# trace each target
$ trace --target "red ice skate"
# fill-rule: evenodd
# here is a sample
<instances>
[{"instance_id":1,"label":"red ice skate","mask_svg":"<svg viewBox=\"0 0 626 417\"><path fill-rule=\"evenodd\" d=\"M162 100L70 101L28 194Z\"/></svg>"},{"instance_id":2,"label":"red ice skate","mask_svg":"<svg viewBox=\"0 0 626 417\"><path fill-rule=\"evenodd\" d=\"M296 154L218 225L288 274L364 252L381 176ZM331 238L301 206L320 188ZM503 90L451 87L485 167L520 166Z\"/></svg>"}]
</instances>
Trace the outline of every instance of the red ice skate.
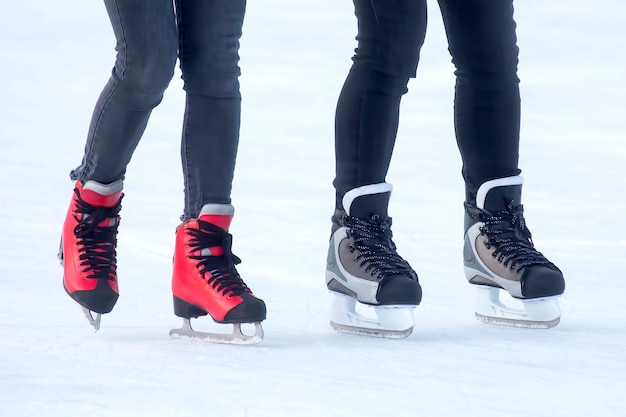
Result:
<instances>
[{"instance_id":1,"label":"red ice skate","mask_svg":"<svg viewBox=\"0 0 626 417\"><path fill-rule=\"evenodd\" d=\"M69 296L81 305L86 316L97 332L99 328L101 314L108 313L112 310L119 296L116 268L116 253L117 231L120 219L119 214L121 208L122 190L122 180L107 185L88 180L84 185L77 181L63 227L59 256L64 268L63 285ZM95 318L92 313L96 313Z\"/></svg>"},{"instance_id":2,"label":"red ice skate","mask_svg":"<svg viewBox=\"0 0 626 417\"><path fill-rule=\"evenodd\" d=\"M266 319L266 304L260 299L256 298L237 272L235 266L241 262L231 251L232 235L227 233L235 210L231 205L219 204L207 204L202 208L199 218L187 221L177 228L172 285L175 315L184 319L183 328L170 330L170 335L204 339L222 343L253 344L262 341L263 331L260 322ZM206 333L193 330L190 324L190 319L209 314L216 323L234 324L233 334ZM242 334L241 323L255 323L255 335Z\"/></svg>"}]
</instances>

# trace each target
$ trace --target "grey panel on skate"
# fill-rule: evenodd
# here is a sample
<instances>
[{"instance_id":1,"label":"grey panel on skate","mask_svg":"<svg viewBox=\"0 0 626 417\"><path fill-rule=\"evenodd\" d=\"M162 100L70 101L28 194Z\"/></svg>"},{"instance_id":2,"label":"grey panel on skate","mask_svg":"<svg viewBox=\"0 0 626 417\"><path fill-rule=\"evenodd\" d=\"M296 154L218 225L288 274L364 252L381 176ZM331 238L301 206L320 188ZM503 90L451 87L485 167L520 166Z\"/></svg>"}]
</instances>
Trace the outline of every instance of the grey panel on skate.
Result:
<instances>
[{"instance_id":1,"label":"grey panel on skate","mask_svg":"<svg viewBox=\"0 0 626 417\"><path fill-rule=\"evenodd\" d=\"M338 278L347 283L347 280L342 274L339 269L335 255L334 248L334 236L330 240L327 258L327 263L326 270L331 272ZM327 284L330 282L327 278ZM326 276L328 277L328 273Z\"/></svg>"},{"instance_id":2,"label":"grey panel on skate","mask_svg":"<svg viewBox=\"0 0 626 417\"><path fill-rule=\"evenodd\" d=\"M331 236L330 241L330 242L328 246L328 254L326 257L326 270L329 271L333 271L338 273L337 264L337 260L335 257L335 252L334 247L335 247L333 238Z\"/></svg>"},{"instance_id":3,"label":"grey panel on skate","mask_svg":"<svg viewBox=\"0 0 626 417\"><path fill-rule=\"evenodd\" d=\"M478 236L478 223L465 233L464 252L464 265L466 269L466 278L470 281L474 276L474 274L467 274L468 269L469 269L480 275L482 274L486 278L492 281L499 286L509 292L509 294L515 297L522 298L521 289L521 284L519 278L519 273L517 277L501 277L492 271L484 267L478 260L474 254L472 249L471 236L474 236L475 240Z\"/></svg>"},{"instance_id":4,"label":"grey panel on skate","mask_svg":"<svg viewBox=\"0 0 626 417\"><path fill-rule=\"evenodd\" d=\"M356 298L357 296L355 292L351 290L341 283L336 280L340 279L346 284L348 280L344 277L337 264L337 263L334 251L334 238L331 238L327 257L326 276L326 283L329 290L341 293Z\"/></svg>"},{"instance_id":5,"label":"grey panel on skate","mask_svg":"<svg viewBox=\"0 0 626 417\"><path fill-rule=\"evenodd\" d=\"M378 288L378 282L364 279L360 277L355 277L350 275L346 276L340 267L338 260L335 255L335 239L337 233L330 239L329 251L327 259L326 280L327 286L329 290L339 292L357 298L359 302L377 305L378 303L376 296ZM334 284L329 284L334 280L339 280ZM339 245L345 247L343 243ZM348 274L352 271L347 270ZM337 286L341 283L341 287Z\"/></svg>"},{"instance_id":6,"label":"grey panel on skate","mask_svg":"<svg viewBox=\"0 0 626 417\"><path fill-rule=\"evenodd\" d=\"M465 236L465 240L463 249L464 261L464 266L483 273L487 277L492 276L478 261L475 255L474 255L468 234L466 232ZM469 281L472 277L467 276L467 278Z\"/></svg>"}]
</instances>

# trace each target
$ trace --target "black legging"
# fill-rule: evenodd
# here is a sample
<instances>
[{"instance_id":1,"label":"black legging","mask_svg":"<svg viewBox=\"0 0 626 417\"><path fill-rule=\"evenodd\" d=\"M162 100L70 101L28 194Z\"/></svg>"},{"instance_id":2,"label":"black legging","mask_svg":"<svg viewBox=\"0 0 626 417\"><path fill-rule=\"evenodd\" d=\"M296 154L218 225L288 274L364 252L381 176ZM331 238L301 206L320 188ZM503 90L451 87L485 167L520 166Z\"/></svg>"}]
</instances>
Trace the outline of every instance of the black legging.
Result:
<instances>
[{"instance_id":1,"label":"black legging","mask_svg":"<svg viewBox=\"0 0 626 417\"><path fill-rule=\"evenodd\" d=\"M439 0L456 77L454 108L454 120L457 142L462 157L467 201L472 201L477 188L487 180L520 174L518 161L520 114L519 80L517 76L518 50L516 39L512 0ZM353 0L358 21L358 44L352 66L339 97L336 113L336 177L334 183L337 193L337 208L341 209L341 198L350 189L364 185L384 182L389 166L397 133L401 96L406 93L409 79L415 77L421 48L426 33L427 13L425 0Z\"/></svg>"}]
</instances>

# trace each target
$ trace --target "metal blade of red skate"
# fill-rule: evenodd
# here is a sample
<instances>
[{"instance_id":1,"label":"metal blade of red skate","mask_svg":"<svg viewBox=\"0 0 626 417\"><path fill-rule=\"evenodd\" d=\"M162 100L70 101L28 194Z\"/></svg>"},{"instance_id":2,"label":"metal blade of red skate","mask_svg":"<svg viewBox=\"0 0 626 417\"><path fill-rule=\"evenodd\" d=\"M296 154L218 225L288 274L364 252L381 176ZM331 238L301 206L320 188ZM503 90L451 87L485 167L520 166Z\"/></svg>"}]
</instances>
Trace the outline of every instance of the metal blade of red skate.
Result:
<instances>
[{"instance_id":1,"label":"metal blade of red skate","mask_svg":"<svg viewBox=\"0 0 626 417\"><path fill-rule=\"evenodd\" d=\"M92 311L84 307L82 307L82 309L86 317L90 324L94 327L96 333L99 330L101 321L101 314L99 313L95 313L95 317L92 313Z\"/></svg>"},{"instance_id":2,"label":"metal blade of red skate","mask_svg":"<svg viewBox=\"0 0 626 417\"><path fill-rule=\"evenodd\" d=\"M233 332L229 334L216 333L196 331L192 327L189 319L183 319L183 326L179 329L173 329L169 331L169 336L202 340L216 343L248 345L257 344L263 341L264 333L260 322L254 323L255 328L255 333L251 335L244 334L241 329L241 324L237 323L233 324Z\"/></svg>"}]
</instances>

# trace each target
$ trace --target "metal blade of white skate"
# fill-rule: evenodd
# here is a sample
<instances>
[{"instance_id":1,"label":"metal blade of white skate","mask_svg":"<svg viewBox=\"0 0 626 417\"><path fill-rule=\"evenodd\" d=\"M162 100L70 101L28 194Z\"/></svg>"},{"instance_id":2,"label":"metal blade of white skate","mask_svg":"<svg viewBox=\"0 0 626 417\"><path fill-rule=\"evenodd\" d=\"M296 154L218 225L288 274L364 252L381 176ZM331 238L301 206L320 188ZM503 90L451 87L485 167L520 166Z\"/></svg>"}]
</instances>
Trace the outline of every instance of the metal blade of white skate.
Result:
<instances>
[{"instance_id":1,"label":"metal blade of white skate","mask_svg":"<svg viewBox=\"0 0 626 417\"><path fill-rule=\"evenodd\" d=\"M229 334L214 333L195 331L192 327L189 319L183 319L183 326L179 329L174 329L170 330L169 335L175 337L187 338L207 341L216 343L231 344L250 345L260 343L263 339L264 333L260 322L253 323L255 326L255 333L251 335L244 334L241 329L241 324L237 323L233 324L233 332Z\"/></svg>"},{"instance_id":2,"label":"metal blade of white skate","mask_svg":"<svg viewBox=\"0 0 626 417\"><path fill-rule=\"evenodd\" d=\"M523 308L514 308L507 305L500 301L500 290L496 288L484 286L476 286L476 294L475 315L478 320L490 324L527 328L551 328L557 325L560 321L561 312L558 301L558 296L533 299L519 300Z\"/></svg>"},{"instance_id":3,"label":"metal blade of white skate","mask_svg":"<svg viewBox=\"0 0 626 417\"><path fill-rule=\"evenodd\" d=\"M375 337L399 339L408 337L412 333L414 325L414 317L413 310L414 306L372 306L372 310L375 314L377 318L372 318L366 317L356 311L356 300L351 297L336 293L332 293L333 298L332 302L330 323L333 328L338 331L344 333Z\"/></svg>"},{"instance_id":4,"label":"metal blade of white skate","mask_svg":"<svg viewBox=\"0 0 626 417\"><path fill-rule=\"evenodd\" d=\"M92 311L86 308L81 306L82 310L90 324L94 327L96 333L99 330L101 321L101 314L99 313L95 313L95 318Z\"/></svg>"}]
</instances>

